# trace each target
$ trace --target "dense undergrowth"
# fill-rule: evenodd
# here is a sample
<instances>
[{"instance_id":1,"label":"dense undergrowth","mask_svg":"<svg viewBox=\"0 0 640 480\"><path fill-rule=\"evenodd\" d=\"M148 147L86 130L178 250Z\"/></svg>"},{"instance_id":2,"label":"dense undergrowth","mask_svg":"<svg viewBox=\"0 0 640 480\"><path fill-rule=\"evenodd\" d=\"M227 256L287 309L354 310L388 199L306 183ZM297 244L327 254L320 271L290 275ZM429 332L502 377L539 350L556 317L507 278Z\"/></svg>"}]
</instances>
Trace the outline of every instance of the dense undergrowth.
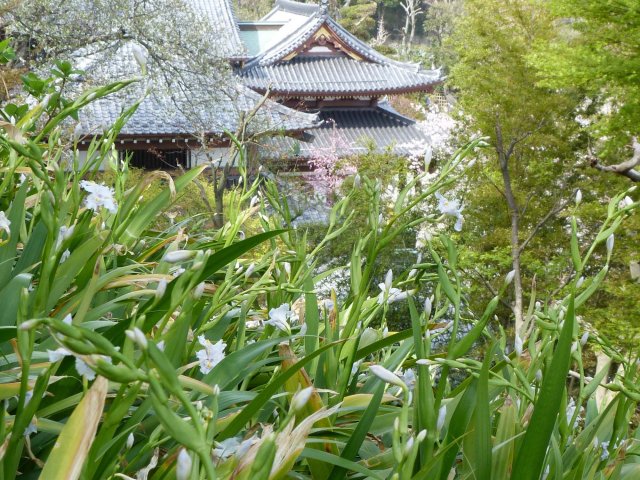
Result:
<instances>
[{"instance_id":1,"label":"dense undergrowth","mask_svg":"<svg viewBox=\"0 0 640 480\"><path fill-rule=\"evenodd\" d=\"M407 229L444 220L440 212L408 215L438 192L454 184L482 141L463 146L435 175L414 177L390 207L383 202L380 182L363 177L332 209L326 234L311 248L302 229L291 229L287 202L269 182L244 183L228 196L227 222L221 230L204 229L200 222L180 221L161 231L149 227L204 169L194 169L173 180L152 172L127 189L128 166L111 161L120 122L91 143L88 164L77 163L77 141L64 136L70 120L87 103L125 87L128 82L115 83L61 103L54 78L48 79L30 107L12 107L12 121L1 123L0 232L0 397L1 478L88 479L129 478L143 479L410 478L532 479L537 478L636 478L640 473L638 434L631 424L639 399L637 358L621 356L594 332L587 336L575 313L604 281L607 263L592 278L580 279L596 248L612 250L615 231L637 205L624 203L625 191L612 199L590 249L582 253L573 248L576 277L569 294L541 310L531 302L525 338L508 339L493 317L500 297L496 295L476 319L465 308L465 282L457 267L457 247L445 233L426 241L429 256L406 272L389 272L377 290L373 284L376 260ZM353 196L367 196L366 232L354 243L348 265L335 266L348 274L350 287L345 299L318 296L314 288L329 272L316 275L318 253L350 229L354 221ZM582 350L587 343L604 349L621 368L615 378L607 378L608 367L587 378L583 371ZM411 327L396 332L385 322L390 303L407 302ZM111 185L98 184L97 165L105 163L114 171ZM434 295L418 305L412 293L426 284ZM448 334L445 353L432 351L433 341ZM466 373L459 385L448 381L452 370ZM479 361L468 353L479 343L485 356ZM263 232L242 239L247 224ZM462 324L472 322L473 328L458 336ZM168 188L149 188L161 178ZM569 396L568 378L575 380Z\"/></svg>"}]
</instances>

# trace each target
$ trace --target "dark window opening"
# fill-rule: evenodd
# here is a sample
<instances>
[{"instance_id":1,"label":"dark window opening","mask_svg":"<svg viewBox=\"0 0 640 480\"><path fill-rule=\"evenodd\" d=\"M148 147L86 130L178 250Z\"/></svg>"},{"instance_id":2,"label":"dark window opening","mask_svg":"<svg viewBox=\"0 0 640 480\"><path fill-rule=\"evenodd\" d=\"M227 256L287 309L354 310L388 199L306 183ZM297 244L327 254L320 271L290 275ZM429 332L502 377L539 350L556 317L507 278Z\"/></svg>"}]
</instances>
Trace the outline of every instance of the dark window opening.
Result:
<instances>
[{"instance_id":1,"label":"dark window opening","mask_svg":"<svg viewBox=\"0 0 640 480\"><path fill-rule=\"evenodd\" d=\"M187 169L191 168L191 149L165 150L149 149L151 150L141 150L119 151L121 161L128 157L130 166L135 168L160 170L171 169L176 169L180 167Z\"/></svg>"}]
</instances>

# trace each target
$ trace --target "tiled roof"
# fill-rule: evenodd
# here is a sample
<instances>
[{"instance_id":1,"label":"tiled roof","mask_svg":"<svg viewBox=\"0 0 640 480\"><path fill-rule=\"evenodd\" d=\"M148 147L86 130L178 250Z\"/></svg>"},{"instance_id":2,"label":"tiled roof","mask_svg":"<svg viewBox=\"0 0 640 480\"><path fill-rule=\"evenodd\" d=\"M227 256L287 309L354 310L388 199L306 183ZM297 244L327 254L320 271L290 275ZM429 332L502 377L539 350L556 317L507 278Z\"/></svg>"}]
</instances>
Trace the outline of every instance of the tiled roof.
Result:
<instances>
[{"instance_id":1,"label":"tiled roof","mask_svg":"<svg viewBox=\"0 0 640 480\"><path fill-rule=\"evenodd\" d=\"M246 55L246 51L240 37L237 21L234 14L233 7L230 0L184 0L189 5L190 5L196 15L204 17L202 20L206 20L213 30L217 41L223 52L228 58L238 57L242 57Z\"/></svg>"},{"instance_id":2,"label":"tiled roof","mask_svg":"<svg viewBox=\"0 0 640 480\"><path fill-rule=\"evenodd\" d=\"M241 72L247 86L263 92L269 88L271 93L288 95L323 94L354 95L372 93L382 94L403 91L422 90L440 80L439 72L411 70L387 63L376 63L365 61L358 61L346 56L340 57L295 57L291 60L263 66L259 65Z\"/></svg>"},{"instance_id":3,"label":"tiled roof","mask_svg":"<svg viewBox=\"0 0 640 480\"><path fill-rule=\"evenodd\" d=\"M414 149L408 145L422 142L426 145L429 139L416 125L414 121L386 108L379 107L367 109L338 109L321 111L319 115L324 121L322 127L308 131L303 139L279 137L268 139L263 148L266 157L296 156L302 159L308 159L323 151L334 153L340 156L345 156L368 153L371 149L378 152L391 151L397 154L406 154Z\"/></svg>"},{"instance_id":4,"label":"tiled roof","mask_svg":"<svg viewBox=\"0 0 640 480\"><path fill-rule=\"evenodd\" d=\"M187 92L175 87L171 97L166 92L167 85L156 85L146 97L143 93L148 86L143 81L132 85L108 97L91 103L80 114L81 135L89 135L102 132L105 125L111 125L123 111L144 96L137 110L120 131L123 136L187 135L201 133L221 135L227 130L232 132L236 131L242 118L262 101L261 95L238 83L234 76L229 75L225 78L217 79L220 83L214 87L209 84L211 80L189 76L192 81ZM290 131L298 131L314 127L318 122L317 116L291 109L267 99L249 125L249 132L256 133ZM94 71L101 83L135 77L141 72L133 57L135 42L129 39L114 54L106 58L101 55L92 58L86 69L89 78ZM149 65L151 71L155 66Z\"/></svg>"},{"instance_id":5,"label":"tiled roof","mask_svg":"<svg viewBox=\"0 0 640 480\"><path fill-rule=\"evenodd\" d=\"M322 9L317 9L306 21L291 34L284 36L281 40L250 59L239 73L253 89L265 90L269 86L273 92L294 93L306 93L317 92L325 94L350 92L363 90L377 93L425 90L442 80L440 70L421 71L419 65L400 62L386 57L347 31L334 20ZM325 56L299 55L290 60L285 59L300 50L322 28L328 29L352 52L359 56L361 60L346 56Z\"/></svg>"}]
</instances>

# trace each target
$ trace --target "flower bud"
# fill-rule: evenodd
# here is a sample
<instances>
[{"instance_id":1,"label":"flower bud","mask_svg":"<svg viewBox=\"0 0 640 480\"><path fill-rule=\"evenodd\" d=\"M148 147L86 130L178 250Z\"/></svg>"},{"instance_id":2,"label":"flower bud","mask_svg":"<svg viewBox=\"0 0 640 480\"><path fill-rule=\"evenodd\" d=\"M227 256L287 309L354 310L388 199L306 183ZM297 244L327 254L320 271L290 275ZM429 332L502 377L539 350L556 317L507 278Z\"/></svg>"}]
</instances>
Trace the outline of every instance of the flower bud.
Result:
<instances>
[{"instance_id":1,"label":"flower bud","mask_svg":"<svg viewBox=\"0 0 640 480\"><path fill-rule=\"evenodd\" d=\"M162 259L164 261L168 263L177 263L185 261L190 259L194 257L197 252L192 250L177 250L166 253Z\"/></svg>"},{"instance_id":2,"label":"flower bud","mask_svg":"<svg viewBox=\"0 0 640 480\"><path fill-rule=\"evenodd\" d=\"M447 409L446 405L442 405L439 410L438 414L437 423L436 427L438 432L441 431L444 426L446 419Z\"/></svg>"},{"instance_id":3,"label":"flower bud","mask_svg":"<svg viewBox=\"0 0 640 480\"><path fill-rule=\"evenodd\" d=\"M516 333L514 344L514 349L516 353L516 354L519 358L522 354L523 348L523 341L521 337L517 334Z\"/></svg>"},{"instance_id":4,"label":"flower bud","mask_svg":"<svg viewBox=\"0 0 640 480\"><path fill-rule=\"evenodd\" d=\"M314 391L314 386L309 386L297 392L293 397L291 403L291 408L293 412L298 413L302 411L305 407L309 401Z\"/></svg>"},{"instance_id":5,"label":"flower bud","mask_svg":"<svg viewBox=\"0 0 640 480\"><path fill-rule=\"evenodd\" d=\"M582 200L582 193L580 189L578 189L576 193L575 200L575 205L578 206L579 206Z\"/></svg>"},{"instance_id":6,"label":"flower bud","mask_svg":"<svg viewBox=\"0 0 640 480\"><path fill-rule=\"evenodd\" d=\"M427 298L424 303L424 308L425 316L427 319L430 318L432 311L432 302L430 298Z\"/></svg>"},{"instance_id":7,"label":"flower bud","mask_svg":"<svg viewBox=\"0 0 640 480\"><path fill-rule=\"evenodd\" d=\"M405 456L408 457L410 456L413 448L414 444L415 441L413 437L409 437L407 440L405 447Z\"/></svg>"},{"instance_id":8,"label":"flower bud","mask_svg":"<svg viewBox=\"0 0 640 480\"><path fill-rule=\"evenodd\" d=\"M148 346L148 343L146 337L142 331L137 327L135 327L131 330L126 330L125 332L126 336L139 346L141 349L146 350Z\"/></svg>"},{"instance_id":9,"label":"flower bud","mask_svg":"<svg viewBox=\"0 0 640 480\"><path fill-rule=\"evenodd\" d=\"M157 288L156 286L155 297L157 299L159 299L164 296L167 286L167 282L165 279L161 279L158 283Z\"/></svg>"},{"instance_id":10,"label":"flower bud","mask_svg":"<svg viewBox=\"0 0 640 480\"><path fill-rule=\"evenodd\" d=\"M204 292L205 288L205 282L200 282L195 288L193 294L194 299L199 300L202 296Z\"/></svg>"},{"instance_id":11,"label":"flower bud","mask_svg":"<svg viewBox=\"0 0 640 480\"><path fill-rule=\"evenodd\" d=\"M506 276L505 278L504 285L506 286L510 285L513 281L515 276L515 270L511 270Z\"/></svg>"},{"instance_id":12,"label":"flower bud","mask_svg":"<svg viewBox=\"0 0 640 480\"><path fill-rule=\"evenodd\" d=\"M391 289L392 285L393 277L393 273L391 269L389 269L385 277L385 283L384 281L385 289L387 292Z\"/></svg>"},{"instance_id":13,"label":"flower bud","mask_svg":"<svg viewBox=\"0 0 640 480\"><path fill-rule=\"evenodd\" d=\"M606 242L606 246L608 254L611 254L612 251L614 246L614 234L612 234L607 238Z\"/></svg>"},{"instance_id":14,"label":"flower bud","mask_svg":"<svg viewBox=\"0 0 640 480\"><path fill-rule=\"evenodd\" d=\"M251 263L247 269L244 274L246 280L247 279L253 274L253 273L255 269L255 263Z\"/></svg>"},{"instance_id":15,"label":"flower bud","mask_svg":"<svg viewBox=\"0 0 640 480\"><path fill-rule=\"evenodd\" d=\"M542 372L539 368L535 373L535 378L539 384L542 380Z\"/></svg>"},{"instance_id":16,"label":"flower bud","mask_svg":"<svg viewBox=\"0 0 640 480\"><path fill-rule=\"evenodd\" d=\"M131 449L134 443L134 435L131 433L130 433L127 438L126 445L127 450Z\"/></svg>"},{"instance_id":17,"label":"flower bud","mask_svg":"<svg viewBox=\"0 0 640 480\"><path fill-rule=\"evenodd\" d=\"M186 449L181 449L179 454L177 458L176 475L176 480L187 480L189 479L192 467L192 460L189 454Z\"/></svg>"},{"instance_id":18,"label":"flower bud","mask_svg":"<svg viewBox=\"0 0 640 480\"><path fill-rule=\"evenodd\" d=\"M583 284L585 279L584 276L582 276L577 280L576 284L576 288L580 288Z\"/></svg>"},{"instance_id":19,"label":"flower bud","mask_svg":"<svg viewBox=\"0 0 640 480\"><path fill-rule=\"evenodd\" d=\"M581 346L585 346L588 341L589 337L589 332L587 331L582 334L580 341Z\"/></svg>"},{"instance_id":20,"label":"flower bud","mask_svg":"<svg viewBox=\"0 0 640 480\"><path fill-rule=\"evenodd\" d=\"M406 384L396 375L385 368L379 365L372 365L368 368L373 374L385 382L390 384L395 385L405 390L407 389Z\"/></svg>"},{"instance_id":21,"label":"flower bud","mask_svg":"<svg viewBox=\"0 0 640 480\"><path fill-rule=\"evenodd\" d=\"M361 187L361 178L359 173L356 173L353 183L354 188L358 188L357 189Z\"/></svg>"},{"instance_id":22,"label":"flower bud","mask_svg":"<svg viewBox=\"0 0 640 480\"><path fill-rule=\"evenodd\" d=\"M420 431L417 436L416 439L417 442L420 443L426 438L427 434L427 430L425 429L424 429Z\"/></svg>"}]
</instances>

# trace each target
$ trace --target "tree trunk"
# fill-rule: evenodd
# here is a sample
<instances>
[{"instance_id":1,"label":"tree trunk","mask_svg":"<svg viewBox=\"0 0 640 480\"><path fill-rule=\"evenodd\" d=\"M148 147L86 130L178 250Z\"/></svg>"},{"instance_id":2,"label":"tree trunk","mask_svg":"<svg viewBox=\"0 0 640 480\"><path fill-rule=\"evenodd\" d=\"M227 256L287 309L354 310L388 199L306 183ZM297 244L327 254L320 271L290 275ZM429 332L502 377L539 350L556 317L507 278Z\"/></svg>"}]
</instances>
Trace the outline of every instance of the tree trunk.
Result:
<instances>
[{"instance_id":1,"label":"tree trunk","mask_svg":"<svg viewBox=\"0 0 640 480\"><path fill-rule=\"evenodd\" d=\"M507 203L511 219L511 239L512 265L514 273L513 286L514 284L514 303L512 308L515 319L515 328L516 334L520 334L524 323L523 308L523 295L520 260L519 227L519 209L512 189L512 185L509 168L509 162L511 155L511 151L505 149L500 122L496 119L496 151L498 155L499 167L502 175L504 187L504 193Z\"/></svg>"}]
</instances>

